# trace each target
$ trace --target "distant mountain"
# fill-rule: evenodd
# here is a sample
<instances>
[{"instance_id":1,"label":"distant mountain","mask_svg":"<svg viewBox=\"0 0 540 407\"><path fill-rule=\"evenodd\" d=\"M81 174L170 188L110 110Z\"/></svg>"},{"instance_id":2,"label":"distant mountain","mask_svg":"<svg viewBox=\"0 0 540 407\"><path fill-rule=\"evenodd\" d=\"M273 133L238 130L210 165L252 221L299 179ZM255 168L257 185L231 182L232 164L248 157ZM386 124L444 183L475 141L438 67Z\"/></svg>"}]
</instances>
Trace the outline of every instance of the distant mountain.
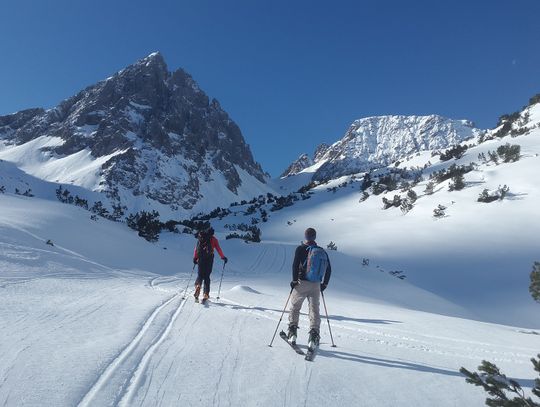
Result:
<instances>
[{"instance_id":1,"label":"distant mountain","mask_svg":"<svg viewBox=\"0 0 540 407\"><path fill-rule=\"evenodd\" d=\"M141 208L154 208L163 211L187 211L204 210L269 191L267 178L260 165L256 162L237 125L221 107L218 101L207 96L188 73L181 69L169 73L161 53L154 53L100 82L90 86L51 109L31 109L0 117L0 158L13 162L30 174L47 181L69 183L104 193L112 203L124 205L130 213Z\"/></svg>"},{"instance_id":2,"label":"distant mountain","mask_svg":"<svg viewBox=\"0 0 540 407\"><path fill-rule=\"evenodd\" d=\"M318 180L333 179L341 176L386 166L399 159L420 151L442 149L471 138L481 133L471 122L464 120L453 120L436 115L422 116L408 116L392 115L371 117L356 120L350 127L343 138L330 146L324 145L318 147L312 159L304 154L285 171L282 176L288 176L296 174L311 167L313 173L313 179Z\"/></svg>"},{"instance_id":3,"label":"distant mountain","mask_svg":"<svg viewBox=\"0 0 540 407\"><path fill-rule=\"evenodd\" d=\"M299 156L299 158L292 162L282 174L281 177L285 177L297 174L307 168L314 164L314 159L310 158L308 154L304 153Z\"/></svg>"},{"instance_id":4,"label":"distant mountain","mask_svg":"<svg viewBox=\"0 0 540 407\"><path fill-rule=\"evenodd\" d=\"M281 174L281 178L297 174L319 162L328 150L330 146L324 143L317 147L313 155L313 158L310 158L308 154L305 153L300 155L299 158L289 165L285 171Z\"/></svg>"}]
</instances>

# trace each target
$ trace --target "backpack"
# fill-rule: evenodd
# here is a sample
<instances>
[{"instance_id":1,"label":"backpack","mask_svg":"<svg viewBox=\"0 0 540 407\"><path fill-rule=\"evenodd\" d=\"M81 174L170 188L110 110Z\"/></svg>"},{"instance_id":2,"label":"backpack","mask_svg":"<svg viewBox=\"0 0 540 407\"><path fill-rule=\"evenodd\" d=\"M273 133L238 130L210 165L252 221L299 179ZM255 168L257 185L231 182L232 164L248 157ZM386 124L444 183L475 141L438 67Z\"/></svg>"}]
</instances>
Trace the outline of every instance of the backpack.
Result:
<instances>
[{"instance_id":1,"label":"backpack","mask_svg":"<svg viewBox=\"0 0 540 407\"><path fill-rule=\"evenodd\" d=\"M213 234L213 230L213 229L200 231L198 235L197 250L197 255L199 262L203 262L208 261L213 259L214 254L214 250L212 246L211 241Z\"/></svg>"},{"instance_id":2,"label":"backpack","mask_svg":"<svg viewBox=\"0 0 540 407\"><path fill-rule=\"evenodd\" d=\"M306 280L314 282L322 282L325 273L329 262L327 254L324 249L318 246L308 246L308 255L306 261L304 265L305 272L305 276Z\"/></svg>"}]
</instances>

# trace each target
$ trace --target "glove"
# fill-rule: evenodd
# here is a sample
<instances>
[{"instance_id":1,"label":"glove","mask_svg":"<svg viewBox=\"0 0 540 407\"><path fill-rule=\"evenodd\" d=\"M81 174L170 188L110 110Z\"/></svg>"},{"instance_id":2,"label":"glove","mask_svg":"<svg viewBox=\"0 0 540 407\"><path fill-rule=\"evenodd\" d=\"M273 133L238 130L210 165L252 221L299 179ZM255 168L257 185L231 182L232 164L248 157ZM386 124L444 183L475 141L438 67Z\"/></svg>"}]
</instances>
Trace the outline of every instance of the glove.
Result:
<instances>
[{"instance_id":1,"label":"glove","mask_svg":"<svg viewBox=\"0 0 540 407\"><path fill-rule=\"evenodd\" d=\"M320 291L322 292L327 288L327 284L321 283L320 287Z\"/></svg>"},{"instance_id":2,"label":"glove","mask_svg":"<svg viewBox=\"0 0 540 407\"><path fill-rule=\"evenodd\" d=\"M197 258L193 258L193 263L194 265L198 264L198 259Z\"/></svg>"},{"instance_id":3,"label":"glove","mask_svg":"<svg viewBox=\"0 0 540 407\"><path fill-rule=\"evenodd\" d=\"M297 281L291 281L290 285L291 289L293 289L300 283Z\"/></svg>"},{"instance_id":4,"label":"glove","mask_svg":"<svg viewBox=\"0 0 540 407\"><path fill-rule=\"evenodd\" d=\"M222 260L223 260L226 265L228 261L228 258L227 257L223 257Z\"/></svg>"}]
</instances>

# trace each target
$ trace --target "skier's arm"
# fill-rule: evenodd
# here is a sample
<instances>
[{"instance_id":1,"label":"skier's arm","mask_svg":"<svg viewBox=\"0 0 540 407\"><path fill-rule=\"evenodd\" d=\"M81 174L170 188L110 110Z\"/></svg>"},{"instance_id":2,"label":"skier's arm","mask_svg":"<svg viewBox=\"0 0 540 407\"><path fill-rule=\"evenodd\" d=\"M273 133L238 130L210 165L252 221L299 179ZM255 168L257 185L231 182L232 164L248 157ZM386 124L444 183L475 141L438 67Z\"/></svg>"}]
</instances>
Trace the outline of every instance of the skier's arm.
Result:
<instances>
[{"instance_id":1,"label":"skier's arm","mask_svg":"<svg viewBox=\"0 0 540 407\"><path fill-rule=\"evenodd\" d=\"M198 247L195 247L193 257L194 260L197 260L198 259L197 248Z\"/></svg>"},{"instance_id":2,"label":"skier's arm","mask_svg":"<svg viewBox=\"0 0 540 407\"><path fill-rule=\"evenodd\" d=\"M297 281L299 277L299 271L301 259L300 258L300 250L303 248L300 246L296 248L295 255L293 262L292 269L292 281Z\"/></svg>"},{"instance_id":3,"label":"skier's arm","mask_svg":"<svg viewBox=\"0 0 540 407\"><path fill-rule=\"evenodd\" d=\"M221 259L225 259L225 256L221 248L217 239L218 238L212 237L212 245L214 249L216 249L221 258Z\"/></svg>"},{"instance_id":4,"label":"skier's arm","mask_svg":"<svg viewBox=\"0 0 540 407\"><path fill-rule=\"evenodd\" d=\"M326 287L328 284L330 279L331 273L332 271L329 256L328 259L328 263L326 271L324 277L323 283Z\"/></svg>"}]
</instances>

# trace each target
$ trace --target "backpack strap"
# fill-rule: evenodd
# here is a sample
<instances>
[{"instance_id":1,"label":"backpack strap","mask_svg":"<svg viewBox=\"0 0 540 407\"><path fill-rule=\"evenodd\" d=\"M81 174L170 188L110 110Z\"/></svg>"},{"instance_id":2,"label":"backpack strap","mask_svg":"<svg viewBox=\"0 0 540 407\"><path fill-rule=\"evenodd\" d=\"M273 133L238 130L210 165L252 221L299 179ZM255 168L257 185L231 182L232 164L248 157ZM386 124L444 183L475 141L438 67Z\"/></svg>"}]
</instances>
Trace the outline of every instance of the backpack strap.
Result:
<instances>
[{"instance_id":1,"label":"backpack strap","mask_svg":"<svg viewBox=\"0 0 540 407\"><path fill-rule=\"evenodd\" d=\"M304 262L303 267L307 272L307 268L309 256L312 250L318 246L316 245L307 245L306 249L307 253L306 259Z\"/></svg>"}]
</instances>

